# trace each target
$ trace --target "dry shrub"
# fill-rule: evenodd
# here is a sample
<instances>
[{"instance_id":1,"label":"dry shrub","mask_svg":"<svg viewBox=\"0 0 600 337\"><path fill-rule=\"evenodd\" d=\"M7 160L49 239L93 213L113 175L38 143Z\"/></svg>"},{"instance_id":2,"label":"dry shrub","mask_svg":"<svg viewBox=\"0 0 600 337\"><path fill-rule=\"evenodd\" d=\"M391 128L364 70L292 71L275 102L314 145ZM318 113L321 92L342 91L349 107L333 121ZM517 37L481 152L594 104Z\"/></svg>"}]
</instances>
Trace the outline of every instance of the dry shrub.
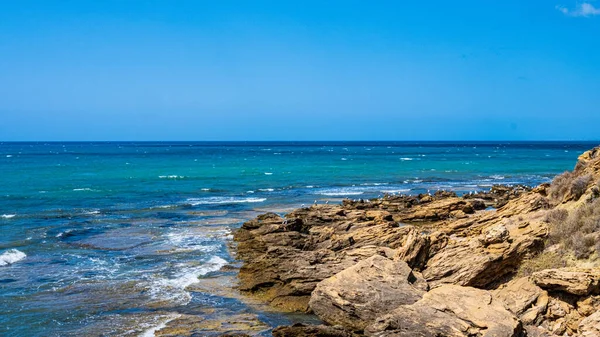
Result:
<instances>
[{"instance_id":1,"label":"dry shrub","mask_svg":"<svg viewBox=\"0 0 600 337\"><path fill-rule=\"evenodd\" d=\"M600 246L598 243L598 237L600 229L600 199L596 199L590 203L581 206L570 214L563 210L554 210L547 213L546 220L550 223L549 243L554 244L559 243L565 251L573 254L576 258L580 259L588 257L593 249L599 250Z\"/></svg>"},{"instance_id":2,"label":"dry shrub","mask_svg":"<svg viewBox=\"0 0 600 337\"><path fill-rule=\"evenodd\" d=\"M521 264L517 272L517 277L529 276L535 272L547 269L552 269L565 267L566 263L560 255L554 252L543 252L530 259L524 260Z\"/></svg>"},{"instance_id":3,"label":"dry shrub","mask_svg":"<svg viewBox=\"0 0 600 337\"><path fill-rule=\"evenodd\" d=\"M587 189L587 187L591 181L592 180L592 176L588 174L588 175L581 176L577 178L572 181L570 190L571 194L575 197L575 200L577 200L584 194Z\"/></svg>"},{"instance_id":4,"label":"dry shrub","mask_svg":"<svg viewBox=\"0 0 600 337\"><path fill-rule=\"evenodd\" d=\"M570 190L572 182L574 178L573 173L569 171L565 171L565 172L555 177L552 182L549 189L549 195L553 200L557 201L561 201L566 193Z\"/></svg>"}]
</instances>

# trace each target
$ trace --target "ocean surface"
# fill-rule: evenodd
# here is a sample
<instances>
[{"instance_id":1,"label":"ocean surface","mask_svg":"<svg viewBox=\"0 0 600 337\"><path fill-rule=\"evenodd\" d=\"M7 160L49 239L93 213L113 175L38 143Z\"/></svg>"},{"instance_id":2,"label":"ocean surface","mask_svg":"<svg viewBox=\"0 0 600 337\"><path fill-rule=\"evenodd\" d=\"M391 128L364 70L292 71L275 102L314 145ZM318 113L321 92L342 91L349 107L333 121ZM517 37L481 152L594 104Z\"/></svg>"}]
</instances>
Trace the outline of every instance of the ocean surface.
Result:
<instances>
[{"instance_id":1,"label":"ocean surface","mask_svg":"<svg viewBox=\"0 0 600 337\"><path fill-rule=\"evenodd\" d=\"M309 142L233 143L200 142L196 143L126 142L70 143L0 143L0 336L149 336L167 320L182 314L211 315L253 314L268 326L291 323L304 318L265 311L219 292L194 291L194 285L207 278L223 281L232 268L221 269L227 265L237 265L230 253L232 230L261 212L272 211L282 213L304 204L340 202L344 198L371 198L386 194L413 194L440 189L454 190L460 193L488 189L494 184L516 184L537 185L574 166L578 155L597 143L529 142L525 143L353 142L313 143Z\"/></svg>"}]
</instances>

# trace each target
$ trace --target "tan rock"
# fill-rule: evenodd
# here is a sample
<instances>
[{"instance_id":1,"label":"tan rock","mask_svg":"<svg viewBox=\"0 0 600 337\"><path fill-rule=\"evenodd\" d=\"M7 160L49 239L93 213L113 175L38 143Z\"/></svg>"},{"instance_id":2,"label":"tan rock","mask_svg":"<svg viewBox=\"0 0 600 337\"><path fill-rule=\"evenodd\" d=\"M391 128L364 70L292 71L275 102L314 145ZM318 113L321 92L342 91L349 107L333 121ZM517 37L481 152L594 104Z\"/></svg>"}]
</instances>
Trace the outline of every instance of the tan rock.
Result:
<instances>
[{"instance_id":1,"label":"tan rock","mask_svg":"<svg viewBox=\"0 0 600 337\"><path fill-rule=\"evenodd\" d=\"M600 271L588 270L578 270L572 271L564 268L562 269L549 269L537 272L532 275L533 282L542 288L551 291L560 291L576 295L588 295L593 293L597 293L600 289Z\"/></svg>"},{"instance_id":2,"label":"tan rock","mask_svg":"<svg viewBox=\"0 0 600 337\"><path fill-rule=\"evenodd\" d=\"M511 281L501 288L492 292L493 296L504 303L507 308L518 317L520 318L523 324L530 325L539 323L547 308L548 302L548 293L531 282L529 278L525 277Z\"/></svg>"},{"instance_id":3,"label":"tan rock","mask_svg":"<svg viewBox=\"0 0 600 337\"><path fill-rule=\"evenodd\" d=\"M309 303L310 307L321 319L332 325L341 325L357 331L363 330L365 326L377 317L402 304L411 304L419 300L427 289L427 285L420 275L413 273L409 266L403 261L393 261L380 255L375 255L352 266L319 283L313 292Z\"/></svg>"},{"instance_id":4,"label":"tan rock","mask_svg":"<svg viewBox=\"0 0 600 337\"><path fill-rule=\"evenodd\" d=\"M403 305L387 314L376 319L374 323L368 326L364 331L367 336L387 337L432 336L462 337L466 336L505 337L520 336L523 330L521 323L513 314L506 309L501 301L495 300L490 292L474 288L451 285L443 285L425 294L421 300L411 305Z\"/></svg>"},{"instance_id":5,"label":"tan rock","mask_svg":"<svg viewBox=\"0 0 600 337\"><path fill-rule=\"evenodd\" d=\"M578 329L580 336L585 337L595 337L600 336L600 311L596 311L596 312L589 316L583 319L579 324Z\"/></svg>"}]
</instances>

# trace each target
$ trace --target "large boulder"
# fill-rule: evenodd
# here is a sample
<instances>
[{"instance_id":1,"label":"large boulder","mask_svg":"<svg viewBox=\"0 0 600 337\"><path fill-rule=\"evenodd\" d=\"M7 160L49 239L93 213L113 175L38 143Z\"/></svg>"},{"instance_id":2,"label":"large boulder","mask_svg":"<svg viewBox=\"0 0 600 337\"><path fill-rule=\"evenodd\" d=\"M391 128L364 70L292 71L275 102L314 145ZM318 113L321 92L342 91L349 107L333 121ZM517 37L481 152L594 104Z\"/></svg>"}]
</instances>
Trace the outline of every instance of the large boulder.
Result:
<instances>
[{"instance_id":1,"label":"large boulder","mask_svg":"<svg viewBox=\"0 0 600 337\"><path fill-rule=\"evenodd\" d=\"M559 291L581 296L598 293L600 290L600 270L570 270L562 268L564 269L548 269L537 272L532 275L532 279L535 284L544 289L551 291Z\"/></svg>"},{"instance_id":2,"label":"large boulder","mask_svg":"<svg viewBox=\"0 0 600 337\"><path fill-rule=\"evenodd\" d=\"M402 305L389 313L378 318L365 329L365 334L369 336L386 337L411 337L415 336L432 337L444 336L451 337L476 336L489 337L512 337L521 336L523 328L516 316L507 310L502 302L494 299L490 292L470 287L465 287L453 285L444 285L427 292L421 300L411 305Z\"/></svg>"},{"instance_id":3,"label":"large boulder","mask_svg":"<svg viewBox=\"0 0 600 337\"><path fill-rule=\"evenodd\" d=\"M414 303L420 299L427 289L427 284L419 274L414 273L404 261L395 261L379 255L375 255L354 265L319 283L313 292L309 304L311 309L322 319L326 322L333 325L341 325L357 331L363 330L374 319L401 305Z\"/></svg>"}]
</instances>

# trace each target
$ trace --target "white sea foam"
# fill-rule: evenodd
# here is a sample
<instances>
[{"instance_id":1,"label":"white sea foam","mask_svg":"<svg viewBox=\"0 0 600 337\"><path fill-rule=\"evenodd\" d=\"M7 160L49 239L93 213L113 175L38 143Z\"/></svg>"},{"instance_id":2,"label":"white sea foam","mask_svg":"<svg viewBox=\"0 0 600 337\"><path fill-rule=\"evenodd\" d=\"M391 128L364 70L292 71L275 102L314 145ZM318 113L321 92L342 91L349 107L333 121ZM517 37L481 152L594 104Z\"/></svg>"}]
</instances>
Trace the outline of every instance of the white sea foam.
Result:
<instances>
[{"instance_id":1,"label":"white sea foam","mask_svg":"<svg viewBox=\"0 0 600 337\"><path fill-rule=\"evenodd\" d=\"M10 219L15 217L17 215L15 214L4 214L0 216L1 217L5 219Z\"/></svg>"},{"instance_id":2,"label":"white sea foam","mask_svg":"<svg viewBox=\"0 0 600 337\"><path fill-rule=\"evenodd\" d=\"M346 161L348 159L346 158L341 158L342 161Z\"/></svg>"},{"instance_id":3,"label":"white sea foam","mask_svg":"<svg viewBox=\"0 0 600 337\"><path fill-rule=\"evenodd\" d=\"M365 192L360 190L345 188L341 188L339 189L328 189L318 192L318 194L326 196L346 196L357 195L361 195Z\"/></svg>"},{"instance_id":4,"label":"white sea foam","mask_svg":"<svg viewBox=\"0 0 600 337\"><path fill-rule=\"evenodd\" d=\"M489 176L493 179L497 180L501 180L505 179L505 177L501 175L491 175L493 176Z\"/></svg>"},{"instance_id":5,"label":"white sea foam","mask_svg":"<svg viewBox=\"0 0 600 337\"><path fill-rule=\"evenodd\" d=\"M6 155L7 158L9 158L13 157L13 155Z\"/></svg>"},{"instance_id":6,"label":"white sea foam","mask_svg":"<svg viewBox=\"0 0 600 337\"><path fill-rule=\"evenodd\" d=\"M7 266L15 263L26 258L26 254L16 249L11 249L7 251L6 251L0 255L0 266Z\"/></svg>"},{"instance_id":7,"label":"white sea foam","mask_svg":"<svg viewBox=\"0 0 600 337\"><path fill-rule=\"evenodd\" d=\"M411 161L415 159L408 157L407 157L403 157L399 159L402 161Z\"/></svg>"},{"instance_id":8,"label":"white sea foam","mask_svg":"<svg viewBox=\"0 0 600 337\"><path fill-rule=\"evenodd\" d=\"M77 188L73 189L73 191L93 191L93 189L89 188Z\"/></svg>"},{"instance_id":9,"label":"white sea foam","mask_svg":"<svg viewBox=\"0 0 600 337\"><path fill-rule=\"evenodd\" d=\"M412 190L410 189L389 189L385 190L382 190L379 192L391 194L396 193L404 193L409 192Z\"/></svg>"},{"instance_id":10,"label":"white sea foam","mask_svg":"<svg viewBox=\"0 0 600 337\"><path fill-rule=\"evenodd\" d=\"M267 188L265 189L258 189L259 191L268 192L272 192L275 190L272 188Z\"/></svg>"},{"instance_id":11,"label":"white sea foam","mask_svg":"<svg viewBox=\"0 0 600 337\"><path fill-rule=\"evenodd\" d=\"M180 270L175 274L173 278L165 279L161 278L154 281L150 287L149 291L151 296L157 299L163 299L167 298L183 305L187 304L191 299L190 293L185 290L188 286L199 282L199 277L219 270L228 263L227 261L217 256L214 256L201 266L189 267L191 266L180 265Z\"/></svg>"},{"instance_id":12,"label":"white sea foam","mask_svg":"<svg viewBox=\"0 0 600 337\"><path fill-rule=\"evenodd\" d=\"M389 183L363 183L360 185L365 186L376 186L389 185Z\"/></svg>"},{"instance_id":13,"label":"white sea foam","mask_svg":"<svg viewBox=\"0 0 600 337\"><path fill-rule=\"evenodd\" d=\"M160 175L159 178L162 179L184 179L185 177L186 176L174 175Z\"/></svg>"},{"instance_id":14,"label":"white sea foam","mask_svg":"<svg viewBox=\"0 0 600 337\"><path fill-rule=\"evenodd\" d=\"M273 175L273 173L271 172L264 172L265 175Z\"/></svg>"},{"instance_id":15,"label":"white sea foam","mask_svg":"<svg viewBox=\"0 0 600 337\"><path fill-rule=\"evenodd\" d=\"M150 328L138 336L141 337L154 337L156 332L166 327L167 324L172 321L182 316L179 314L173 314L168 316L163 320L156 326Z\"/></svg>"},{"instance_id":16,"label":"white sea foam","mask_svg":"<svg viewBox=\"0 0 600 337\"><path fill-rule=\"evenodd\" d=\"M210 188L202 188L201 191L210 191Z\"/></svg>"},{"instance_id":17,"label":"white sea foam","mask_svg":"<svg viewBox=\"0 0 600 337\"><path fill-rule=\"evenodd\" d=\"M263 202L267 200L266 198L255 198L251 197L247 198L225 197L209 197L207 198L193 198L187 199L188 203L193 206L203 205L218 204L225 204L246 203L258 203Z\"/></svg>"}]
</instances>

